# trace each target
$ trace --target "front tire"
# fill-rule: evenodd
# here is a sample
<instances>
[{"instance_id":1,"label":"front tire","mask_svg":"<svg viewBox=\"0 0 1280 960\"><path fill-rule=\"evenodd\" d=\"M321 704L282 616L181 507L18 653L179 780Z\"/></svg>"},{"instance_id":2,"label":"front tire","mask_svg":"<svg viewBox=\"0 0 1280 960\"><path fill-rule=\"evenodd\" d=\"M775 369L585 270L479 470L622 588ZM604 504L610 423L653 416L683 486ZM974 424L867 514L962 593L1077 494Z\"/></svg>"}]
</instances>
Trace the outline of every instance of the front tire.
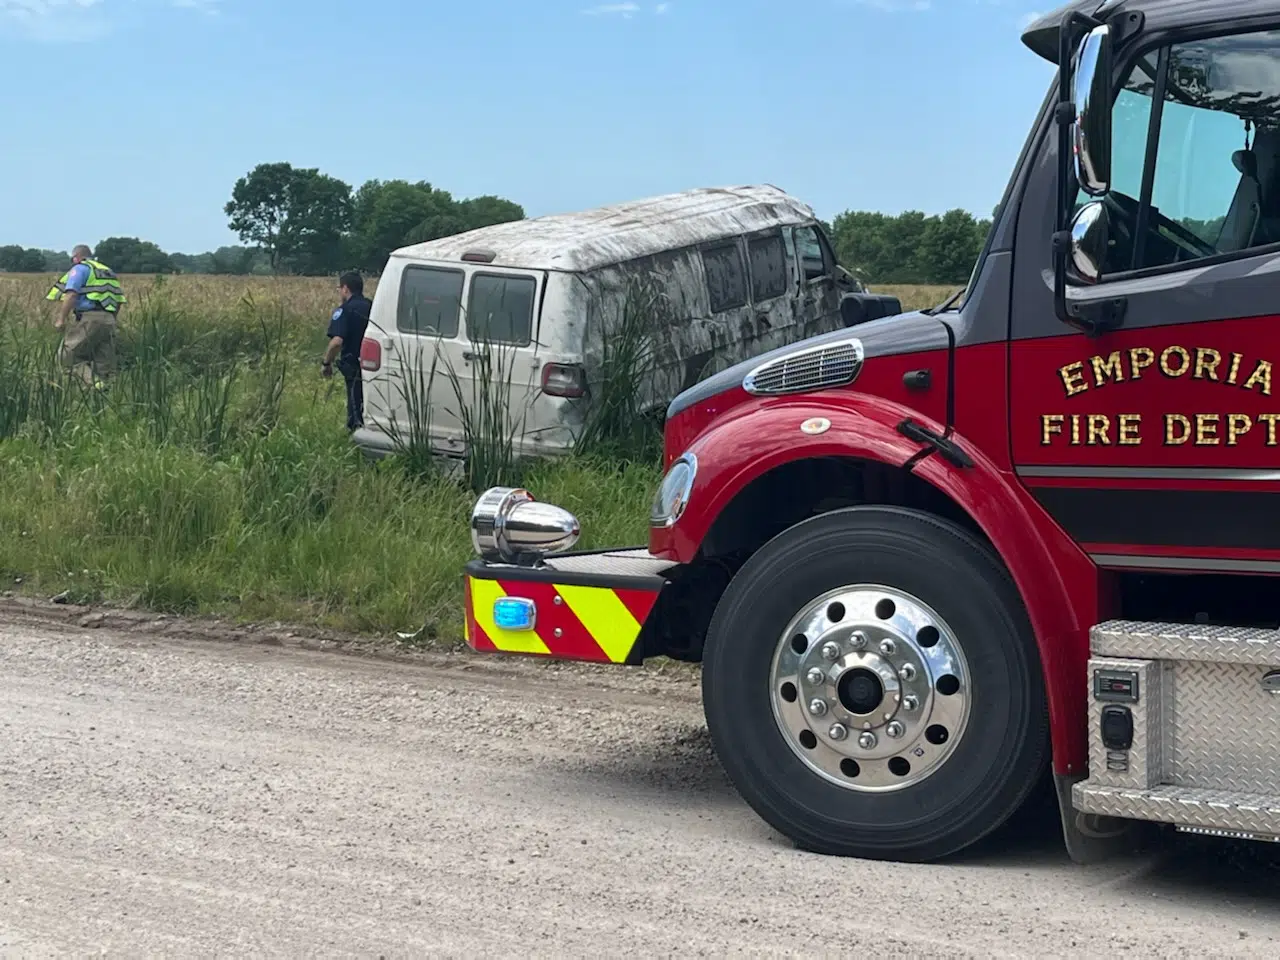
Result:
<instances>
[{"instance_id":1,"label":"front tire","mask_svg":"<svg viewBox=\"0 0 1280 960\"><path fill-rule=\"evenodd\" d=\"M702 680L705 716L718 757L741 795L764 820L804 849L835 855L920 862L942 858L973 844L1004 823L1019 807L1042 775L1048 758L1048 724L1040 660L1019 595L1004 568L985 546L958 526L920 511L886 507L856 507L814 517L776 536L747 562L724 593L706 639Z\"/></svg>"}]
</instances>

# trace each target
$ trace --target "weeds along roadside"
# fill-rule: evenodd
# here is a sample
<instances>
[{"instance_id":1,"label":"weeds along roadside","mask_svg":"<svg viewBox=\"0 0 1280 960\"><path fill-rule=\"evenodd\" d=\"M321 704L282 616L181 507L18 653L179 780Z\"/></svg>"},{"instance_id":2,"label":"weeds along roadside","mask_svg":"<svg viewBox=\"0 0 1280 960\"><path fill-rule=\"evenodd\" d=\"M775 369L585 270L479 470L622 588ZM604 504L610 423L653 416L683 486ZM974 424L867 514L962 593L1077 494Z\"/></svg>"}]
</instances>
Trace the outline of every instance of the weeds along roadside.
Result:
<instances>
[{"instance_id":1,"label":"weeds along roadside","mask_svg":"<svg viewBox=\"0 0 1280 960\"><path fill-rule=\"evenodd\" d=\"M466 522L475 491L493 483L521 483L580 516L586 548L645 542L647 505L659 476L660 417L645 417L642 386L655 370L645 330L664 306L642 282L629 290L588 388L591 397L574 456L551 462L519 462L511 442L520 411L500 417L512 380L502 347L488 343L479 353L492 375L467 382L432 361L402 380L410 408L407 451L379 464L364 461L345 435L342 384L316 376L333 289L328 279L208 277L125 278L130 300L119 335L120 377L102 397L68 385L56 367L57 338L43 296L53 278L2 276L0 285L0 588L179 613L218 613L252 619L294 620L370 632L409 631L452 642L461 635L460 570L472 554ZM434 413L426 402L432 377L449 376L454 408L468 406L461 428L475 453L462 483L442 474L424 439ZM940 299L937 289L894 289L907 309Z\"/></svg>"},{"instance_id":2,"label":"weeds along roadside","mask_svg":"<svg viewBox=\"0 0 1280 960\"><path fill-rule=\"evenodd\" d=\"M606 468L587 456L523 465L482 454L465 486L431 468L429 458L366 462L345 434L341 382L319 380L316 359L323 349L326 311L304 315L286 299L255 290L221 304L191 304L163 283L133 284L118 336L119 375L103 395L84 390L61 377L48 311L0 297L0 526L0 588L49 595L65 591L74 602L109 602L174 613L216 613L252 619L294 620L368 632L413 631L452 642L461 636L460 571L472 554L467 523L474 487L502 470L578 513L585 525L584 545L643 542L645 512L659 468L639 463ZM494 396L476 418L475 435L485 434L503 446Z\"/></svg>"}]
</instances>

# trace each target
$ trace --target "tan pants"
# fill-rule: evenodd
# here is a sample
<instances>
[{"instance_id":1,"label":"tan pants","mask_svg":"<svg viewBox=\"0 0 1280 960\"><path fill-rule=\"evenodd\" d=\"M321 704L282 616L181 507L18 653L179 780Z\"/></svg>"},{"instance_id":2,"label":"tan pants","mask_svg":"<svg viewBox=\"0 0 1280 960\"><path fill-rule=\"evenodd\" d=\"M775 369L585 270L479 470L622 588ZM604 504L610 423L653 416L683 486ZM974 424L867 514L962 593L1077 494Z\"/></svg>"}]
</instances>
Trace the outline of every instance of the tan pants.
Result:
<instances>
[{"instance_id":1,"label":"tan pants","mask_svg":"<svg viewBox=\"0 0 1280 960\"><path fill-rule=\"evenodd\" d=\"M93 387L116 373L115 336L117 323L115 316L107 311L90 311L73 316L65 327L60 353L60 362L67 371L77 376L89 386Z\"/></svg>"}]
</instances>

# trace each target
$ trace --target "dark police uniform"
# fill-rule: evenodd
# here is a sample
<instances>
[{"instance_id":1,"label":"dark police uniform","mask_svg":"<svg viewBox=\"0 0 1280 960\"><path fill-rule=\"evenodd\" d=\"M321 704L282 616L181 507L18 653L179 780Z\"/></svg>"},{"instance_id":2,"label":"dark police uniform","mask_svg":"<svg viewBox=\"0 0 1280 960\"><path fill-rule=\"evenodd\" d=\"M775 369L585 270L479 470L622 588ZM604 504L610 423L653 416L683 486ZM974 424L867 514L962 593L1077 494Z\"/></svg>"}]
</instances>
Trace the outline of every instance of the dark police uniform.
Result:
<instances>
[{"instance_id":1,"label":"dark police uniform","mask_svg":"<svg viewBox=\"0 0 1280 960\"><path fill-rule=\"evenodd\" d=\"M347 403L347 426L350 431L363 426L363 386L360 367L360 350L370 318L372 302L364 295L354 295L333 313L327 334L328 338L341 337L343 342L336 364L346 383Z\"/></svg>"}]
</instances>

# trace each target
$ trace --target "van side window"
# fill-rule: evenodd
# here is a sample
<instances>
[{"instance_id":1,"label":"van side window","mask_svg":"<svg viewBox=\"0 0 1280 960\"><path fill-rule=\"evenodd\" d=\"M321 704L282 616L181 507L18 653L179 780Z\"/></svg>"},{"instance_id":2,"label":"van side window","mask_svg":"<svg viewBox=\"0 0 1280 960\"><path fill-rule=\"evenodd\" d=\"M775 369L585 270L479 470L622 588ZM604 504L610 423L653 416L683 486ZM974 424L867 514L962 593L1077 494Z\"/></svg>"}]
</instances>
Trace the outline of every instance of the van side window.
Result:
<instances>
[{"instance_id":1,"label":"van side window","mask_svg":"<svg viewBox=\"0 0 1280 960\"><path fill-rule=\"evenodd\" d=\"M739 247L735 242L703 250L702 256L709 294L710 309L713 314L744 306L747 302L747 286L744 267Z\"/></svg>"},{"instance_id":2,"label":"van side window","mask_svg":"<svg viewBox=\"0 0 1280 960\"><path fill-rule=\"evenodd\" d=\"M486 274L476 274L472 277L466 323L467 337L474 342L494 342L524 346L531 342L536 283L532 277Z\"/></svg>"},{"instance_id":3,"label":"van side window","mask_svg":"<svg viewBox=\"0 0 1280 960\"><path fill-rule=\"evenodd\" d=\"M785 248L781 234L751 239L748 245L748 256L750 268L753 302L757 304L780 296L785 293L788 287L788 278Z\"/></svg>"},{"instance_id":4,"label":"van side window","mask_svg":"<svg viewBox=\"0 0 1280 960\"><path fill-rule=\"evenodd\" d=\"M397 309L397 329L403 332L425 336L454 337L458 332L464 273L459 270L446 269L409 265L403 270Z\"/></svg>"},{"instance_id":5,"label":"van side window","mask_svg":"<svg viewBox=\"0 0 1280 960\"><path fill-rule=\"evenodd\" d=\"M809 226L796 229L794 234L797 253L803 268L805 282L811 282L831 276L833 272L826 249L816 228Z\"/></svg>"}]
</instances>

